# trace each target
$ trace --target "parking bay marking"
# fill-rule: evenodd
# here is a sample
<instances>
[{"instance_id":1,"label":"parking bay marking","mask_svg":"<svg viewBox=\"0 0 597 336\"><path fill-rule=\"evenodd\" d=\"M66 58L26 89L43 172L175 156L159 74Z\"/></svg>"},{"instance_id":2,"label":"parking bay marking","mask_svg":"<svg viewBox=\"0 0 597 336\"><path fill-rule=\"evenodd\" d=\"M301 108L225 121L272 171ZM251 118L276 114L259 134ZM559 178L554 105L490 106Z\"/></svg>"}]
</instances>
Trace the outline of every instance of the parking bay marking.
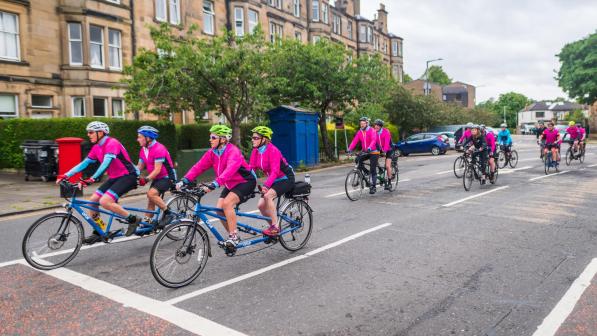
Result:
<instances>
[{"instance_id":1,"label":"parking bay marking","mask_svg":"<svg viewBox=\"0 0 597 336\"><path fill-rule=\"evenodd\" d=\"M343 244L350 241L365 235L392 225L392 223L385 223L357 233L332 243L328 244L306 253L263 268L237 277L223 282L218 283L208 287L165 301L165 303L173 305L192 298L233 284L256 276L261 274L281 267L307 258Z\"/></svg>"},{"instance_id":2,"label":"parking bay marking","mask_svg":"<svg viewBox=\"0 0 597 336\"><path fill-rule=\"evenodd\" d=\"M584 292L591 284L593 278L597 272L597 258L594 258L577 279L573 283L568 290L546 318L543 320L542 324L538 327L533 336L554 336L560 327L571 313Z\"/></svg>"},{"instance_id":3,"label":"parking bay marking","mask_svg":"<svg viewBox=\"0 0 597 336\"><path fill-rule=\"evenodd\" d=\"M540 176L533 178L529 179L529 181L533 181L549 177L566 173L570 172L571 171L562 171L560 172L551 174L542 176Z\"/></svg>"},{"instance_id":4,"label":"parking bay marking","mask_svg":"<svg viewBox=\"0 0 597 336\"><path fill-rule=\"evenodd\" d=\"M344 195L347 193L344 191L342 192L340 192L324 196L326 198L330 198L342 195ZM412 180L410 179L401 179L400 178L399 183L404 182L408 182ZM364 188L364 190L369 190L369 188Z\"/></svg>"},{"instance_id":5,"label":"parking bay marking","mask_svg":"<svg viewBox=\"0 0 597 336\"><path fill-rule=\"evenodd\" d=\"M470 196L456 201L446 204L442 205L442 207L448 207L467 201L476 198L501 190L508 188L510 187L508 186L503 186L485 192Z\"/></svg>"}]
</instances>

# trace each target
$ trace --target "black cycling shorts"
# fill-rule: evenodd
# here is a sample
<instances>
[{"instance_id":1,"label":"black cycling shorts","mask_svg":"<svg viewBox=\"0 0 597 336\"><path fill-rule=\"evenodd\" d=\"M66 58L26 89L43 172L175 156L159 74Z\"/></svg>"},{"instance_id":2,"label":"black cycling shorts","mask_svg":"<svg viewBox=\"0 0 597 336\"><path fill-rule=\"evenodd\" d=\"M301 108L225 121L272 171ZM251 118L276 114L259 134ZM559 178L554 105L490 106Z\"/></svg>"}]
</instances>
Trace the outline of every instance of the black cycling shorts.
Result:
<instances>
[{"instance_id":1,"label":"black cycling shorts","mask_svg":"<svg viewBox=\"0 0 597 336\"><path fill-rule=\"evenodd\" d=\"M220 198L225 198L231 192L235 194L239 197L241 203L243 203L250 199L254 193L256 186L256 179L251 179L243 183L240 183L230 190L228 188L224 188L220 194Z\"/></svg>"},{"instance_id":2,"label":"black cycling shorts","mask_svg":"<svg viewBox=\"0 0 597 336\"><path fill-rule=\"evenodd\" d=\"M553 148L558 148L559 150L560 146L559 144L545 144L545 148L548 148L546 149L551 150Z\"/></svg>"},{"instance_id":3,"label":"black cycling shorts","mask_svg":"<svg viewBox=\"0 0 597 336\"><path fill-rule=\"evenodd\" d=\"M152 188L157 190L160 194L164 194L168 191L169 191L172 186L172 182L167 176L163 178L157 180L153 180L150 186L150 190Z\"/></svg>"},{"instance_id":4,"label":"black cycling shorts","mask_svg":"<svg viewBox=\"0 0 597 336\"><path fill-rule=\"evenodd\" d=\"M271 187L276 193L276 196L279 197L291 191L294 187L295 181L294 176L288 176L288 178L286 179L275 182Z\"/></svg>"},{"instance_id":5,"label":"black cycling shorts","mask_svg":"<svg viewBox=\"0 0 597 336\"><path fill-rule=\"evenodd\" d=\"M395 150L393 149L391 149L391 150L385 153L386 159L387 160L391 160Z\"/></svg>"},{"instance_id":6,"label":"black cycling shorts","mask_svg":"<svg viewBox=\"0 0 597 336\"><path fill-rule=\"evenodd\" d=\"M117 178L109 179L98 188L95 193L101 196L108 195L116 201L128 192L132 190L137 188L137 174L129 174Z\"/></svg>"}]
</instances>

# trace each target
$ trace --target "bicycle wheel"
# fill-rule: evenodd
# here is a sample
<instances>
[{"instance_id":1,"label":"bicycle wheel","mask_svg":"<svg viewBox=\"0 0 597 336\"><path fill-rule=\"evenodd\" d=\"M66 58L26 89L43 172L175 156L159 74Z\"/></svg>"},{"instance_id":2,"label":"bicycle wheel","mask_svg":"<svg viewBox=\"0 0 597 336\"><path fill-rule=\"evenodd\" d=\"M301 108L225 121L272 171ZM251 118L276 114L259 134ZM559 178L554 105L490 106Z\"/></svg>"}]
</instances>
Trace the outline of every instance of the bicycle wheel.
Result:
<instances>
[{"instance_id":1,"label":"bicycle wheel","mask_svg":"<svg viewBox=\"0 0 597 336\"><path fill-rule=\"evenodd\" d=\"M552 155L550 151L546 156L544 164L544 170L546 175L548 175L549 174L554 163L552 159Z\"/></svg>"},{"instance_id":2,"label":"bicycle wheel","mask_svg":"<svg viewBox=\"0 0 597 336\"><path fill-rule=\"evenodd\" d=\"M505 168L508 163L507 158L506 160L506 155L504 151L500 150L498 154L498 158L497 163L498 167L502 169Z\"/></svg>"},{"instance_id":3,"label":"bicycle wheel","mask_svg":"<svg viewBox=\"0 0 597 336\"><path fill-rule=\"evenodd\" d=\"M513 169L517 166L518 160L518 155L516 150L512 150L510 154L510 158L509 163L510 167Z\"/></svg>"},{"instance_id":4,"label":"bicycle wheel","mask_svg":"<svg viewBox=\"0 0 597 336\"><path fill-rule=\"evenodd\" d=\"M571 148L567 148L569 149L566 151L565 162L568 167L573 159L573 154Z\"/></svg>"},{"instance_id":5,"label":"bicycle wheel","mask_svg":"<svg viewBox=\"0 0 597 336\"><path fill-rule=\"evenodd\" d=\"M391 172L390 187L391 188L390 191L392 192L396 190L397 190L398 186L399 178L399 172L397 163L392 163L391 166Z\"/></svg>"},{"instance_id":6,"label":"bicycle wheel","mask_svg":"<svg viewBox=\"0 0 597 336\"><path fill-rule=\"evenodd\" d=\"M286 249L290 251L296 251L304 247L308 241L312 233L313 221L312 210L306 202L302 200L294 200L286 204L286 205L279 215L280 228L282 233L287 230L291 230L290 232L280 235L279 238L280 244Z\"/></svg>"},{"instance_id":7,"label":"bicycle wheel","mask_svg":"<svg viewBox=\"0 0 597 336\"><path fill-rule=\"evenodd\" d=\"M489 180L491 184L495 184L497 182L499 173L499 169L496 165L495 173L494 171L493 178Z\"/></svg>"},{"instance_id":8,"label":"bicycle wheel","mask_svg":"<svg viewBox=\"0 0 597 336\"><path fill-rule=\"evenodd\" d=\"M345 183L345 191L347 196L350 201L355 201L361 198L363 192L364 186L364 180L362 174L358 170L354 170L349 172L346 178Z\"/></svg>"},{"instance_id":9,"label":"bicycle wheel","mask_svg":"<svg viewBox=\"0 0 597 336\"><path fill-rule=\"evenodd\" d=\"M466 162L462 156L460 156L456 158L453 165L454 174L456 178L462 178Z\"/></svg>"},{"instance_id":10,"label":"bicycle wheel","mask_svg":"<svg viewBox=\"0 0 597 336\"><path fill-rule=\"evenodd\" d=\"M583 163L585 158L585 153L584 149L582 149L581 154L579 157L580 164L581 163Z\"/></svg>"},{"instance_id":11,"label":"bicycle wheel","mask_svg":"<svg viewBox=\"0 0 597 336\"><path fill-rule=\"evenodd\" d=\"M463 184L465 191L469 191L471 189L472 183L474 179L474 174L473 169L474 169L471 165L467 165L465 168L463 175Z\"/></svg>"},{"instance_id":12,"label":"bicycle wheel","mask_svg":"<svg viewBox=\"0 0 597 336\"><path fill-rule=\"evenodd\" d=\"M61 267L67 264L76 256L80 249L82 244L84 233L82 225L79 219L67 213L54 213L43 216L33 223L24 236L22 243L22 252L25 259L32 267L42 270L49 270Z\"/></svg>"},{"instance_id":13,"label":"bicycle wheel","mask_svg":"<svg viewBox=\"0 0 597 336\"><path fill-rule=\"evenodd\" d=\"M170 226L160 233L153 245L150 257L150 265L151 271L154 277L161 285L171 288L179 288L187 285L194 281L201 273L205 268L210 252L209 239L207 233L198 223L188 219L182 219L181 223ZM179 230L185 233L183 239L172 241L167 235L173 230Z\"/></svg>"},{"instance_id":14,"label":"bicycle wheel","mask_svg":"<svg viewBox=\"0 0 597 336\"><path fill-rule=\"evenodd\" d=\"M192 197L187 195L179 194L174 197L169 199L166 204L169 210L178 215L175 221L184 218L189 218L193 216L196 203L196 199ZM185 233L179 229L169 231L168 238L174 240L179 240L184 237Z\"/></svg>"}]
</instances>

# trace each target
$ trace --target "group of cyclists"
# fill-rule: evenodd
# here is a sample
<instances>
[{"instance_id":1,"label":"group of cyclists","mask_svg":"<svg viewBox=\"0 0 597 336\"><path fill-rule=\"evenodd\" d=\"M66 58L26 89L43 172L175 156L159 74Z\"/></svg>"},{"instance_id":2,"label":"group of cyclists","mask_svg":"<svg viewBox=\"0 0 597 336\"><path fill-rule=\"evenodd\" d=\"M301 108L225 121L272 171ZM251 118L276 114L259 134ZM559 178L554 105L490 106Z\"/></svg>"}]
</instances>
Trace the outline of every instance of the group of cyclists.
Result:
<instances>
[{"instance_id":1,"label":"group of cyclists","mask_svg":"<svg viewBox=\"0 0 597 336\"><path fill-rule=\"evenodd\" d=\"M186 173L182 179L178 180L171 157L166 147L157 141L160 132L152 126L142 126L137 131L137 140L141 148L137 165L133 164L127 151L119 140L110 136L109 125L100 121L93 121L86 126L87 135L93 146L87 157L79 164L63 175L58 176L56 184L82 171L92 163L99 162L100 166L91 177L78 182L80 188L93 184L107 171L108 178L89 199L106 209L126 218L128 225L125 235L130 237L144 219L128 212L118 204L118 200L128 192L136 188L151 183L147 195L148 200L147 209L152 211L157 206L165 213L158 222L157 228L162 228L172 220L173 216L163 199L164 193L173 188L182 189L211 167L215 173L215 180L201 187L207 193L222 188L216 205L223 210L218 213L226 218L221 222L229 234L225 244L235 246L240 242L237 229L236 206L254 196L257 180L255 171L262 171L267 177L259 191L262 195L258 207L263 216L271 218L269 228L263 231L264 235L275 236L280 232L277 222L275 198L293 190L295 177L293 169L271 141L273 132L269 127L259 126L252 129L251 139L253 147L249 162L245 160L240 149L230 142L232 135L232 129L225 125L215 125L211 127L209 136L210 150ZM95 231L83 240L85 244L91 244L101 241L101 236ZM104 229L105 225L96 211L89 211L89 215ZM151 222L151 214L146 214L145 221ZM142 169L147 171L146 177L141 176Z\"/></svg>"},{"instance_id":2,"label":"group of cyclists","mask_svg":"<svg viewBox=\"0 0 597 336\"><path fill-rule=\"evenodd\" d=\"M559 153L561 145L564 139L556 128L553 121L549 121L546 128L544 122L540 122L535 131L537 142L541 147L541 159L550 151L552 152L552 156L557 166L561 158ZM572 143L573 154L576 158L581 155L585 148L586 142L586 129L581 125L577 125L575 121L570 121L565 131L565 133L570 135L569 141Z\"/></svg>"}]
</instances>

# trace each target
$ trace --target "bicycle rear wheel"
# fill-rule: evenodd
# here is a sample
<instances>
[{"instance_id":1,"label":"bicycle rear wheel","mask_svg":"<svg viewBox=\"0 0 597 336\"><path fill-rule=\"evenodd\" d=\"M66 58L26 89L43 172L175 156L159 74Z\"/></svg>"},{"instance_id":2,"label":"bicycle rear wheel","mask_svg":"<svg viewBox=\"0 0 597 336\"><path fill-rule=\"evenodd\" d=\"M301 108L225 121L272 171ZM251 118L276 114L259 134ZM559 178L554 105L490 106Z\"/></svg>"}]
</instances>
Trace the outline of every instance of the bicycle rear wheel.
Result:
<instances>
[{"instance_id":1,"label":"bicycle rear wheel","mask_svg":"<svg viewBox=\"0 0 597 336\"><path fill-rule=\"evenodd\" d=\"M462 156L460 156L456 158L453 165L454 174L456 178L462 178L464 171L466 162Z\"/></svg>"},{"instance_id":2,"label":"bicycle rear wheel","mask_svg":"<svg viewBox=\"0 0 597 336\"><path fill-rule=\"evenodd\" d=\"M179 288L187 285L194 281L201 273L205 268L209 255L209 239L207 233L199 224L188 219L183 219L181 223L170 226L160 233L153 245L150 257L150 265L151 271L154 277L161 285L171 288ZM178 230L185 233L183 239L174 241L167 237L172 230Z\"/></svg>"},{"instance_id":3,"label":"bicycle rear wheel","mask_svg":"<svg viewBox=\"0 0 597 336\"><path fill-rule=\"evenodd\" d=\"M579 155L579 159L580 163L583 163L585 159L585 150L583 149L580 150L582 151L580 157Z\"/></svg>"},{"instance_id":4,"label":"bicycle rear wheel","mask_svg":"<svg viewBox=\"0 0 597 336\"><path fill-rule=\"evenodd\" d=\"M498 154L498 158L497 163L498 167L502 169L505 168L508 163L507 159L506 158L506 154L504 151L500 150Z\"/></svg>"},{"instance_id":5,"label":"bicycle rear wheel","mask_svg":"<svg viewBox=\"0 0 597 336\"><path fill-rule=\"evenodd\" d=\"M469 191L471 188L474 178L473 166L469 165L467 165L462 176L463 180L463 184L465 191Z\"/></svg>"},{"instance_id":6,"label":"bicycle rear wheel","mask_svg":"<svg viewBox=\"0 0 597 336\"><path fill-rule=\"evenodd\" d=\"M399 172L397 163L392 163L391 166L391 177L392 177L389 182L390 184L390 191L392 192L396 190L397 190L398 186L399 178Z\"/></svg>"},{"instance_id":7,"label":"bicycle rear wheel","mask_svg":"<svg viewBox=\"0 0 597 336\"><path fill-rule=\"evenodd\" d=\"M571 148L568 148L566 152L565 162L568 167L573 159L573 154Z\"/></svg>"},{"instance_id":8,"label":"bicycle rear wheel","mask_svg":"<svg viewBox=\"0 0 597 336\"><path fill-rule=\"evenodd\" d=\"M347 196L350 201L355 201L361 198L363 192L364 186L364 181L362 173L357 170L352 170L354 171L349 172L346 178L345 183L345 191Z\"/></svg>"},{"instance_id":9,"label":"bicycle rear wheel","mask_svg":"<svg viewBox=\"0 0 597 336\"><path fill-rule=\"evenodd\" d=\"M54 213L43 216L33 223L24 236L22 243L22 252L25 259L32 267L42 270L49 270L61 267L70 262L78 253L82 244L84 233L81 222L75 217L66 213Z\"/></svg>"},{"instance_id":10,"label":"bicycle rear wheel","mask_svg":"<svg viewBox=\"0 0 597 336\"><path fill-rule=\"evenodd\" d=\"M302 200L293 200L287 204L279 214L280 230L281 233L279 239L281 246L290 251L297 251L304 247L310 238L313 226L313 221L312 210L306 202ZM283 232L288 231L287 234Z\"/></svg>"},{"instance_id":11,"label":"bicycle rear wheel","mask_svg":"<svg viewBox=\"0 0 597 336\"><path fill-rule=\"evenodd\" d=\"M548 153L545 158L544 165L544 170L546 175L548 175L549 174L553 164L552 158L552 154L550 153Z\"/></svg>"},{"instance_id":12,"label":"bicycle rear wheel","mask_svg":"<svg viewBox=\"0 0 597 336\"><path fill-rule=\"evenodd\" d=\"M510 154L510 158L509 163L510 167L513 169L517 166L518 160L518 155L516 150L512 150Z\"/></svg>"}]
</instances>

